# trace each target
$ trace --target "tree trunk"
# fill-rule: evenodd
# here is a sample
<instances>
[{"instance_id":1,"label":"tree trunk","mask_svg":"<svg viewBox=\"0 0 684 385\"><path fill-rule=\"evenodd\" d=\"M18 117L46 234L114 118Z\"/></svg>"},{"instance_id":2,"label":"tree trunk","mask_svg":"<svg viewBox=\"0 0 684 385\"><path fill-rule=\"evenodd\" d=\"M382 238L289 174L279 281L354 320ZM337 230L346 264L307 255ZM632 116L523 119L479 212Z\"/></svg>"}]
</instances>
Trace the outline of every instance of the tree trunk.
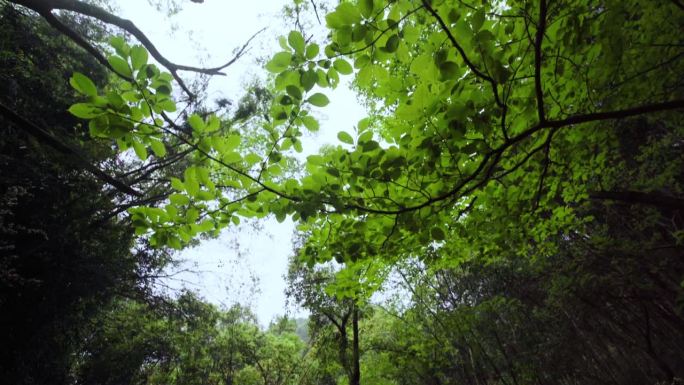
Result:
<instances>
[{"instance_id":1,"label":"tree trunk","mask_svg":"<svg viewBox=\"0 0 684 385\"><path fill-rule=\"evenodd\" d=\"M359 318L358 309L355 304L353 308L352 319L353 338L352 343L352 366L353 364L351 377L349 381L350 385L360 385L360 364L359 341L359 331L358 324Z\"/></svg>"}]
</instances>

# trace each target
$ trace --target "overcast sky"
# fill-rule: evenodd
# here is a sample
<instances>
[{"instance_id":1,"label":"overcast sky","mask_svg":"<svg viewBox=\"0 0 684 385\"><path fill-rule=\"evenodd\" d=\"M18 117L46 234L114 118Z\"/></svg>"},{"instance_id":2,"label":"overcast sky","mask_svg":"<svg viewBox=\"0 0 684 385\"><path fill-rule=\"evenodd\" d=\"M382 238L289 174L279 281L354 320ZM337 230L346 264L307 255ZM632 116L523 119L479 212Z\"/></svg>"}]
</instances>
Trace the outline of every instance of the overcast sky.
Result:
<instances>
[{"instance_id":1,"label":"overcast sky","mask_svg":"<svg viewBox=\"0 0 684 385\"><path fill-rule=\"evenodd\" d=\"M231 58L233 49L242 45L253 34L262 28L268 27L253 43L249 54L229 68L227 77L213 77L209 91L210 98L238 98L245 83L255 76L263 78L265 71L255 63L258 57L268 56L278 50L277 37L286 34L289 29L281 15L281 10L288 0L257 0L251 1L207 0L202 4L185 2L180 13L170 18L158 12L142 0L118 0L121 16L131 19L152 41L167 58L177 63L192 65L203 64L207 66L219 65ZM226 306L236 303L251 305L264 326L275 316L285 313L284 279L294 226L288 219L280 225L274 219L263 221L258 229L248 225L225 231L218 239L204 241L197 247L185 251L179 256L187 261L183 267L197 272L179 274L169 284L176 288L182 285L199 292L204 298L214 303ZM337 142L336 135L339 130L350 130L364 115L363 109L358 105L356 96L342 83L335 92L326 91L332 102L320 113L321 129L318 135L304 141L305 152L313 152L323 144Z\"/></svg>"}]
</instances>

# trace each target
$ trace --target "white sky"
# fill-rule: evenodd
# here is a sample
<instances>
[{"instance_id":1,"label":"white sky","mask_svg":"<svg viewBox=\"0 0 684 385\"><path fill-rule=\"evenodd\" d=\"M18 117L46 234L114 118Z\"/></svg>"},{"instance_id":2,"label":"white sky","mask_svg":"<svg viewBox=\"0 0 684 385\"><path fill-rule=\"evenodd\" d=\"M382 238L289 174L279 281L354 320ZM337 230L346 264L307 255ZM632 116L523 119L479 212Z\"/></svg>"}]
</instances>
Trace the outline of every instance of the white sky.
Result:
<instances>
[{"instance_id":1,"label":"white sky","mask_svg":"<svg viewBox=\"0 0 684 385\"><path fill-rule=\"evenodd\" d=\"M255 76L263 77L266 72L255 63L257 57L269 56L278 51L277 37L286 34L291 28L281 15L282 8L290 0L258 0L248 1L222 0L207 0L202 4L184 2L182 11L170 19L155 10L142 0L117 0L120 10L119 15L132 20L151 40L168 59L180 64L213 66L221 64L231 58L233 49L242 45L250 36L261 28L268 27L253 43L250 53L228 69L228 77L213 77L209 91L210 98L224 97L235 100L241 95L243 83ZM217 239L204 241L197 247L185 251L179 256L187 261L183 267L198 272L179 274L168 284L173 287L184 285L198 292L208 301L227 306L236 303L251 305L263 326L275 316L285 314L284 277L288 256L292 254L291 237L294 227L289 219L281 224L271 219L261 222L261 231L248 226L227 230ZM310 153L326 143L337 144L336 133L341 130L352 131L352 127L365 115L354 94L343 83L334 92L326 91L332 102L320 113L321 129L319 135L303 141L304 151ZM253 291L252 275L258 278L257 293L250 295Z\"/></svg>"}]
</instances>

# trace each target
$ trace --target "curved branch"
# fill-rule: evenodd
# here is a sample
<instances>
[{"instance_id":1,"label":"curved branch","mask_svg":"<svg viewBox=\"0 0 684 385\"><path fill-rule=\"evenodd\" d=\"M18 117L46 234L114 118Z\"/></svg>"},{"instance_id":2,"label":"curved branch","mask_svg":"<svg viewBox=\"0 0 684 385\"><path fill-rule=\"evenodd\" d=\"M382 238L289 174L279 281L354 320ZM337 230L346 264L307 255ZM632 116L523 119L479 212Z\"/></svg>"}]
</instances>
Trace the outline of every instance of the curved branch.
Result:
<instances>
[{"instance_id":1,"label":"curved branch","mask_svg":"<svg viewBox=\"0 0 684 385\"><path fill-rule=\"evenodd\" d=\"M40 13L51 26L63 34L94 57L99 63L125 80L131 81L133 80L129 77L120 73L114 69L103 54L95 47L75 31L63 23L49 11L44 13Z\"/></svg>"},{"instance_id":2,"label":"curved branch","mask_svg":"<svg viewBox=\"0 0 684 385\"><path fill-rule=\"evenodd\" d=\"M234 57L226 63L216 67L208 68L196 67L174 63L165 57L145 34L132 21L117 16L100 7L77 0L9 0L12 2L24 6L37 12L47 20L52 25L89 52L102 64L113 70L103 55L82 37L64 25L51 13L55 10L65 10L74 12L97 19L108 24L116 26L131 34L149 51L150 55L169 71L184 91L193 99L195 97L178 74L178 71L188 71L210 75L225 75L222 71L241 57L247 50L249 43L266 28L260 30L251 36L243 46L236 52Z\"/></svg>"},{"instance_id":3,"label":"curved branch","mask_svg":"<svg viewBox=\"0 0 684 385\"><path fill-rule=\"evenodd\" d=\"M462 192L467 185L479 178L485 169L487 169L486 176L491 171L505 151L543 129L556 129L579 124L604 120L619 119L640 115L671 110L684 109L684 100L675 100L661 103L644 105L628 109L571 116L564 119L541 122L508 140L495 149L484 155L474 172L462 180L449 191L441 195L425 201L417 205L392 210L380 209L375 209L358 205L346 205L345 209L352 209L370 213L393 215L420 210L435 203L449 199ZM542 145L535 150L541 150L544 146ZM473 192L470 188L467 192Z\"/></svg>"},{"instance_id":4,"label":"curved branch","mask_svg":"<svg viewBox=\"0 0 684 385\"><path fill-rule=\"evenodd\" d=\"M494 79L479 70L469 58L466 54L465 51L457 41L446 24L442 18L437 12L430 4L428 0L422 0L423 5L433 17L437 20L440 25L441 29L444 31L451 43L461 56L463 60L468 67L476 76L481 78L491 83L494 82Z\"/></svg>"}]
</instances>

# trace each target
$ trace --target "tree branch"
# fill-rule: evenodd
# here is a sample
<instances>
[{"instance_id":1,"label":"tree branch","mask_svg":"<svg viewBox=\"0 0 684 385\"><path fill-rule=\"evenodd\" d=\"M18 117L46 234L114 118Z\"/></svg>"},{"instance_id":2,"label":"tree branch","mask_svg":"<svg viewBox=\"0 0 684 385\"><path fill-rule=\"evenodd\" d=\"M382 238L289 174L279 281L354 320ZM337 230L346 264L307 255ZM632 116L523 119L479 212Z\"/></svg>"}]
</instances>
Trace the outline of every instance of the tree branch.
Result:
<instances>
[{"instance_id":1,"label":"tree branch","mask_svg":"<svg viewBox=\"0 0 684 385\"><path fill-rule=\"evenodd\" d=\"M216 67L206 68L177 64L164 57L151 41L132 21L117 16L100 7L77 0L10 0L11 2L22 5L35 11L48 20L48 22L96 57L98 61L113 70L101 53L83 38L59 22L52 13L53 10L65 10L74 12L97 19L108 24L116 26L131 34L149 51L150 55L168 70L184 91L192 99L196 98L178 74L178 71L188 71L211 75L225 75L222 70L233 64L237 60L246 52L249 44L258 34L265 30L265 28L260 30L251 36L243 46L238 50L233 58L226 63Z\"/></svg>"},{"instance_id":2,"label":"tree branch","mask_svg":"<svg viewBox=\"0 0 684 385\"><path fill-rule=\"evenodd\" d=\"M90 163L90 161L76 149L62 142L55 138L48 132L22 117L12 110L0 103L0 112L10 120L22 128L27 132L56 150L64 154L72 156L81 166L92 174L97 178L115 188L121 192L129 195L133 195L140 198L144 195L122 182L112 177Z\"/></svg>"},{"instance_id":3,"label":"tree branch","mask_svg":"<svg viewBox=\"0 0 684 385\"><path fill-rule=\"evenodd\" d=\"M345 208L376 214L386 214L393 215L420 210L435 203L451 198L462 191L464 187L478 178L485 168L491 171L505 151L543 129L552 128L560 128L584 123L604 120L619 119L651 113L680 109L684 109L684 100L675 100L668 102L644 105L628 109L579 115L572 116L564 119L541 122L503 143L498 147L485 155L473 173L462 180L449 191L439 196L429 199L418 205L391 210L377 209L356 205L346 205ZM494 159L491 165L487 167L492 159ZM540 146L538 150L544 147Z\"/></svg>"},{"instance_id":4,"label":"tree branch","mask_svg":"<svg viewBox=\"0 0 684 385\"><path fill-rule=\"evenodd\" d=\"M433 17L437 20L440 25L441 29L446 33L448 38L453 46L458 51L465 63L472 72L477 76L489 82L495 82L491 77L477 69L473 62L469 59L464 50L457 41L454 36L451 32L449 28L441 17L434 9L430 4L428 0L422 0L423 5Z\"/></svg>"},{"instance_id":5,"label":"tree branch","mask_svg":"<svg viewBox=\"0 0 684 385\"><path fill-rule=\"evenodd\" d=\"M41 14L51 26L63 34L94 57L99 63L127 81L131 81L133 80L129 77L120 73L114 69L103 54L95 47L75 31L63 23L50 12L41 13Z\"/></svg>"}]
</instances>

